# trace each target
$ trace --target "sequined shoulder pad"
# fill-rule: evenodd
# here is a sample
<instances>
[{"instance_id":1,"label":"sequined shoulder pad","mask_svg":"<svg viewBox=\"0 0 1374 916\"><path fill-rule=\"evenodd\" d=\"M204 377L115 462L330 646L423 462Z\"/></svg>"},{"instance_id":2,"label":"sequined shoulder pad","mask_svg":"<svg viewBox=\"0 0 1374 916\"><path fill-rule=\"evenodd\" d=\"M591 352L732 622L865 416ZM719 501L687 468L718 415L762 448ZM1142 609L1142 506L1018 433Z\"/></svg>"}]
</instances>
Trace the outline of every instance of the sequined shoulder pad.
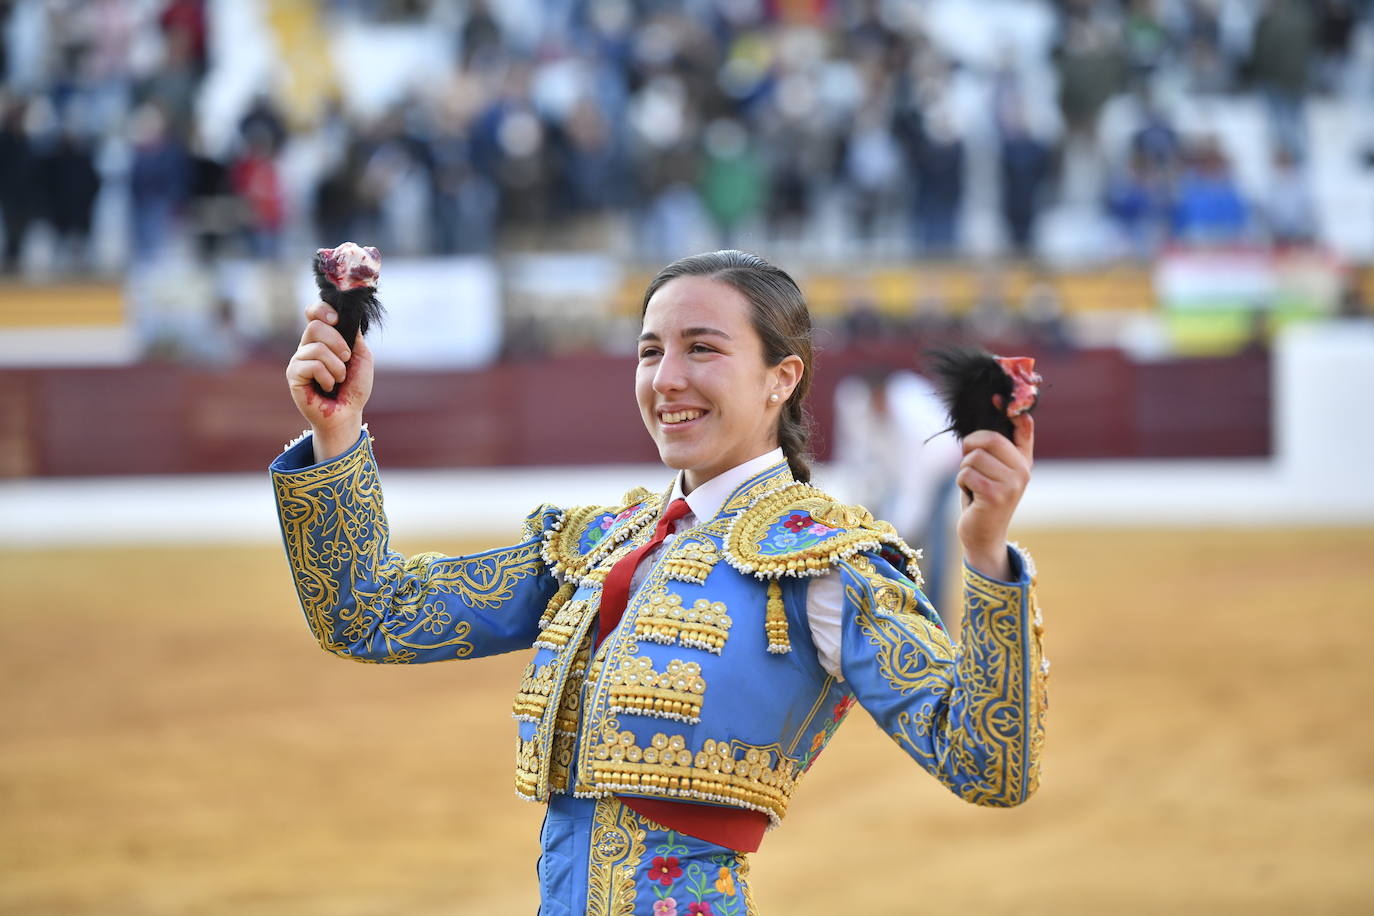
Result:
<instances>
[{"instance_id":1,"label":"sequined shoulder pad","mask_svg":"<svg viewBox=\"0 0 1374 916\"><path fill-rule=\"evenodd\" d=\"M542 552L545 562L556 577L563 581L580 579L615 547L658 516L659 500L643 487L628 492L620 507L600 506L577 507L564 511L558 519L545 530Z\"/></svg>"},{"instance_id":2,"label":"sequined shoulder pad","mask_svg":"<svg viewBox=\"0 0 1374 916\"><path fill-rule=\"evenodd\" d=\"M918 552L907 546L890 523L876 519L862 506L839 503L818 489L800 483L763 494L733 520L725 538L725 560L739 571L763 579L821 575L837 563L863 551L875 551L890 558L895 566L919 581Z\"/></svg>"}]
</instances>

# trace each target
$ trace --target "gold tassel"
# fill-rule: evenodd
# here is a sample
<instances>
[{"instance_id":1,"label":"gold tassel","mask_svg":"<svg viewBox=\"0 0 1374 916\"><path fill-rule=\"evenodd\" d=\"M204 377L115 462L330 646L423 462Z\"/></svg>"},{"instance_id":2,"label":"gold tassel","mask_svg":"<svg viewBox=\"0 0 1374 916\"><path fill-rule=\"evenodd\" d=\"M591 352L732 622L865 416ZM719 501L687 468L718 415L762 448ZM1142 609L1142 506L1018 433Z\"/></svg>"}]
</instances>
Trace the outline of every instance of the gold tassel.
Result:
<instances>
[{"instance_id":1,"label":"gold tassel","mask_svg":"<svg viewBox=\"0 0 1374 916\"><path fill-rule=\"evenodd\" d=\"M768 641L768 652L775 654L787 653L791 650L788 626L780 587L777 580L770 580L768 588L765 621L765 628Z\"/></svg>"},{"instance_id":2,"label":"gold tassel","mask_svg":"<svg viewBox=\"0 0 1374 916\"><path fill-rule=\"evenodd\" d=\"M557 613L568 601L576 589L575 583L565 582L558 590L548 603L538 623L538 627L541 631L549 625Z\"/></svg>"}]
</instances>

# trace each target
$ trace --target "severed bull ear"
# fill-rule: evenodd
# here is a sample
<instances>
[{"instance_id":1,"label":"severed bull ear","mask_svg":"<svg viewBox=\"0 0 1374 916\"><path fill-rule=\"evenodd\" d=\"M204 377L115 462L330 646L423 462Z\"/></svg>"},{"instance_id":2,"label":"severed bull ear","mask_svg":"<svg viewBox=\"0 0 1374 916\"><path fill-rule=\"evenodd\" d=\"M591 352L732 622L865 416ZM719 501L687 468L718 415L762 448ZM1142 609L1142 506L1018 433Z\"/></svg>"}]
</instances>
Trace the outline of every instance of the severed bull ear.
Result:
<instances>
[{"instance_id":1,"label":"severed bull ear","mask_svg":"<svg viewBox=\"0 0 1374 916\"><path fill-rule=\"evenodd\" d=\"M1031 411L1037 403L1041 377L1034 372L1034 359L1027 357L998 357L982 349L949 347L928 352L931 370L951 420L951 426L941 432L953 430L961 440L977 430L988 429L1014 441L1014 427L1010 418ZM960 488L971 501L974 494L966 488Z\"/></svg>"},{"instance_id":2,"label":"severed bull ear","mask_svg":"<svg viewBox=\"0 0 1374 916\"><path fill-rule=\"evenodd\" d=\"M992 430L1014 440L1014 428L1010 418L1031 411L1037 403L1041 377L1034 372L1034 359L1027 357L998 357L982 349L951 347L928 352L931 370L951 421L950 427L961 439L980 429Z\"/></svg>"},{"instance_id":3,"label":"severed bull ear","mask_svg":"<svg viewBox=\"0 0 1374 916\"><path fill-rule=\"evenodd\" d=\"M320 297L338 313L336 328L352 350L359 334L367 334L370 327L379 325L384 310L375 293L380 274L380 252L374 247L363 247L350 241L331 249L318 249L312 263ZM324 391L317 382L311 382L317 392L325 398L336 399L338 389Z\"/></svg>"}]
</instances>

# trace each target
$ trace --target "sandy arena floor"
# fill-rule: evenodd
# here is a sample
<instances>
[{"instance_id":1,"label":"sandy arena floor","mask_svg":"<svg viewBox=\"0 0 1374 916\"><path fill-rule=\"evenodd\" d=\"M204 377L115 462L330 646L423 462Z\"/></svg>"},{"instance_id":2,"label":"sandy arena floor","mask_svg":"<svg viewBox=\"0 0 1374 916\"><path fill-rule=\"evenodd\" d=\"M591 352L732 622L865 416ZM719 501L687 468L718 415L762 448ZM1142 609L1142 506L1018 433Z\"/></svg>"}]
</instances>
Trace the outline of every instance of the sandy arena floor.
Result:
<instances>
[{"instance_id":1,"label":"sandy arena floor","mask_svg":"<svg viewBox=\"0 0 1374 916\"><path fill-rule=\"evenodd\" d=\"M304 627L279 550L265 548L1 552L0 683L6 722L0 748L0 914L533 914L536 837L542 810L513 798L509 700L525 659L517 656L414 668L382 668L342 662L320 652ZM1028 805L1007 812L972 808L949 796L857 711L797 794L787 822L753 859L755 897L767 914L1369 913L1374 910L1374 666L1367 657L1374 634L1374 531L1128 532L1018 532L1038 559L1053 672L1044 787ZM455 541L399 544L408 550L489 546Z\"/></svg>"}]
</instances>

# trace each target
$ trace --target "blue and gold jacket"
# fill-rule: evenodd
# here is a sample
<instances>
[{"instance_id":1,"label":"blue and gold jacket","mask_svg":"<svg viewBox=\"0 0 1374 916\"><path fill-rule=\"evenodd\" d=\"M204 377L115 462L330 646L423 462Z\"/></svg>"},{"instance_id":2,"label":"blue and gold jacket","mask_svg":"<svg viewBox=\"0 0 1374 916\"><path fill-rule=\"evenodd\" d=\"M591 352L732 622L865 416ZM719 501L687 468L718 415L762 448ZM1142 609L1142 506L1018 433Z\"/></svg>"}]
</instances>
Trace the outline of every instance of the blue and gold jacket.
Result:
<instances>
[{"instance_id":1,"label":"blue and gold jacket","mask_svg":"<svg viewBox=\"0 0 1374 916\"><path fill-rule=\"evenodd\" d=\"M455 559L428 553L407 558L391 550L371 441L365 431L349 452L316 466L309 437L291 446L270 466L284 541L304 615L323 649L362 662L415 663L534 649L512 707L517 726L515 786L520 797L545 801L552 792L598 797L615 794L679 799L763 811L777 824L796 786L856 701L914 759L960 797L979 805L1012 806L1026 800L1038 784L1048 676L1029 557L1012 548L1013 582L992 581L965 566L963 645L955 648L919 587L916 557L889 525L793 479L785 462L759 473L732 492L715 518L674 538L655 559L615 630L594 649L601 587L613 563L650 538L667 496L632 490L619 506L564 509L542 505L527 518L520 544ZM808 623L805 594L811 577L838 569L844 592L840 680L821 667Z\"/></svg>"}]
</instances>

